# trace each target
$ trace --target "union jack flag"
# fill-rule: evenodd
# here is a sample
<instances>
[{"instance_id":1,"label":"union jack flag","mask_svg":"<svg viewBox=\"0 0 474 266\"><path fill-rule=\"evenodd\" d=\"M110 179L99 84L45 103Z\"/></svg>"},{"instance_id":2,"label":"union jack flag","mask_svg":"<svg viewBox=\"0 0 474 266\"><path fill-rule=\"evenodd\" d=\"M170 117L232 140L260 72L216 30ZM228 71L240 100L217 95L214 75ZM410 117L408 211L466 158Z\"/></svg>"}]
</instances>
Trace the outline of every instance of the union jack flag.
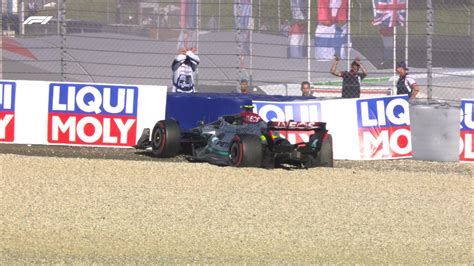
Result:
<instances>
[{"instance_id":1,"label":"union jack flag","mask_svg":"<svg viewBox=\"0 0 474 266\"><path fill-rule=\"evenodd\" d=\"M404 26L406 19L406 0L376 0L374 4L375 16L372 22L373 25L382 27L382 28L398 26Z\"/></svg>"}]
</instances>

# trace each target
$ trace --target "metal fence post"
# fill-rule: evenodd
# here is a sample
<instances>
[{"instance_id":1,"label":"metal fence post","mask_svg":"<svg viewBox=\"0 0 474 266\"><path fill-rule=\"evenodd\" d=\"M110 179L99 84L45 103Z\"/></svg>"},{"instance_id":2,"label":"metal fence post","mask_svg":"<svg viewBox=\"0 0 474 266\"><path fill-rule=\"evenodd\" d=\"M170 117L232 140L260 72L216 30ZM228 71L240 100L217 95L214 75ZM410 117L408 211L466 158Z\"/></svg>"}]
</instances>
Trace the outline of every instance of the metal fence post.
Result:
<instances>
[{"instance_id":1,"label":"metal fence post","mask_svg":"<svg viewBox=\"0 0 474 266\"><path fill-rule=\"evenodd\" d=\"M464 4L463 3L463 7L467 10L468 16L468 24L467 22L468 30L468 35L471 36L472 30L472 21L471 17L472 13L470 8Z\"/></svg>"},{"instance_id":2,"label":"metal fence post","mask_svg":"<svg viewBox=\"0 0 474 266\"><path fill-rule=\"evenodd\" d=\"M65 72L66 68L66 63L65 59L66 53L66 35L67 31L66 26L66 12L65 10L66 0L58 0L59 7L59 14L58 21L60 25L60 43L61 41L60 48L60 71L61 81L66 81L67 79Z\"/></svg>"},{"instance_id":3,"label":"metal fence post","mask_svg":"<svg viewBox=\"0 0 474 266\"><path fill-rule=\"evenodd\" d=\"M221 0L219 0L218 5L218 30L220 33L221 29Z\"/></svg>"},{"instance_id":4,"label":"metal fence post","mask_svg":"<svg viewBox=\"0 0 474 266\"><path fill-rule=\"evenodd\" d=\"M433 90L432 85L433 80L432 73L433 75L432 62L433 56L432 49L433 27L433 9L432 0L427 0L427 94L428 100L432 99Z\"/></svg>"},{"instance_id":5,"label":"metal fence post","mask_svg":"<svg viewBox=\"0 0 474 266\"><path fill-rule=\"evenodd\" d=\"M23 23L25 19L25 8L24 1L22 0L20 0L19 7L19 21L20 31L20 35L24 35L25 33L25 25Z\"/></svg>"},{"instance_id":6,"label":"metal fence post","mask_svg":"<svg viewBox=\"0 0 474 266\"><path fill-rule=\"evenodd\" d=\"M241 35L242 33L240 25L241 25L241 4L240 0L237 2L237 6L234 6L234 8L237 8L237 13L236 11L237 18L236 22L237 34L236 38L237 42L237 64L238 68L237 77L237 84L240 84L239 80L242 78L241 56L242 47L241 40ZM238 88L237 89L239 92Z\"/></svg>"}]
</instances>

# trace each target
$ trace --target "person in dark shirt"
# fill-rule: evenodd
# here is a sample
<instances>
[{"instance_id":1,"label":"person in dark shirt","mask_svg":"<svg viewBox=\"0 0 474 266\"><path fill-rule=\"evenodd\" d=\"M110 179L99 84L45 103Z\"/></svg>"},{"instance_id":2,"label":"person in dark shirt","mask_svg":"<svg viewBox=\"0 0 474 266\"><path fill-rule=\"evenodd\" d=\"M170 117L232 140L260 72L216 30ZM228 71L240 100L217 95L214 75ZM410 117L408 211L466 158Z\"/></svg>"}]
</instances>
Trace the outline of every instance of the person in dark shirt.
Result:
<instances>
[{"instance_id":1,"label":"person in dark shirt","mask_svg":"<svg viewBox=\"0 0 474 266\"><path fill-rule=\"evenodd\" d=\"M360 98L360 88L361 82L368 74L366 68L362 64L359 58L357 58L351 63L351 67L350 71L337 71L337 65L340 60L338 56L336 56L333 64L330 70L330 73L336 76L344 78L343 79L342 94L342 98Z\"/></svg>"}]
</instances>

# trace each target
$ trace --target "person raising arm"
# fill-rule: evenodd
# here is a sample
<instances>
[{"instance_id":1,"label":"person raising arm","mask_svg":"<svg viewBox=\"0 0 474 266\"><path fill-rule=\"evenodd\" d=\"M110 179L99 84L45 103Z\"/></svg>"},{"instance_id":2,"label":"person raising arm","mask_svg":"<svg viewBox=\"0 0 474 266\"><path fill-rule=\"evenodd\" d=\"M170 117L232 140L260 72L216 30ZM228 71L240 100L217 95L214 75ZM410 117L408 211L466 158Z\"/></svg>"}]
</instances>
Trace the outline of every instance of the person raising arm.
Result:
<instances>
[{"instance_id":1,"label":"person raising arm","mask_svg":"<svg viewBox=\"0 0 474 266\"><path fill-rule=\"evenodd\" d=\"M335 76L341 77L343 79L342 86L342 98L360 98L360 90L361 82L368 74L366 68L362 65L361 61L358 57L351 63L351 67L350 71L338 71L337 66L340 60L338 56L335 57L332 67L331 65L330 73ZM362 73L359 72L361 69Z\"/></svg>"}]
</instances>

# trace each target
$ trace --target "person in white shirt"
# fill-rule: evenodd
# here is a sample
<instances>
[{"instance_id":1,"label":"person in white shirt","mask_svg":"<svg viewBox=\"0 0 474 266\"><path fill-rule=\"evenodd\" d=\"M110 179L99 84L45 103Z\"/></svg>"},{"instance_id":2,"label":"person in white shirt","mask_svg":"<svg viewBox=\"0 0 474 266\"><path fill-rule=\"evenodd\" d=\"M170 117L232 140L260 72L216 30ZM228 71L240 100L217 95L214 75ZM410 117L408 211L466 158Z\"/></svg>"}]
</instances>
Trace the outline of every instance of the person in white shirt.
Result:
<instances>
[{"instance_id":1,"label":"person in white shirt","mask_svg":"<svg viewBox=\"0 0 474 266\"><path fill-rule=\"evenodd\" d=\"M408 94L409 98L409 100L414 100L419 91L419 88L416 82L413 78L408 75L408 69L405 61L401 61L397 63L396 70L399 75L399 78L397 84L397 95L399 95Z\"/></svg>"},{"instance_id":2,"label":"person in white shirt","mask_svg":"<svg viewBox=\"0 0 474 266\"><path fill-rule=\"evenodd\" d=\"M186 48L181 48L179 54L175 58L172 64L173 78L173 87L172 91L182 93L195 93L196 91L194 80L194 72L196 71L200 61L199 57L195 54L196 50L195 48L188 49Z\"/></svg>"}]
</instances>

